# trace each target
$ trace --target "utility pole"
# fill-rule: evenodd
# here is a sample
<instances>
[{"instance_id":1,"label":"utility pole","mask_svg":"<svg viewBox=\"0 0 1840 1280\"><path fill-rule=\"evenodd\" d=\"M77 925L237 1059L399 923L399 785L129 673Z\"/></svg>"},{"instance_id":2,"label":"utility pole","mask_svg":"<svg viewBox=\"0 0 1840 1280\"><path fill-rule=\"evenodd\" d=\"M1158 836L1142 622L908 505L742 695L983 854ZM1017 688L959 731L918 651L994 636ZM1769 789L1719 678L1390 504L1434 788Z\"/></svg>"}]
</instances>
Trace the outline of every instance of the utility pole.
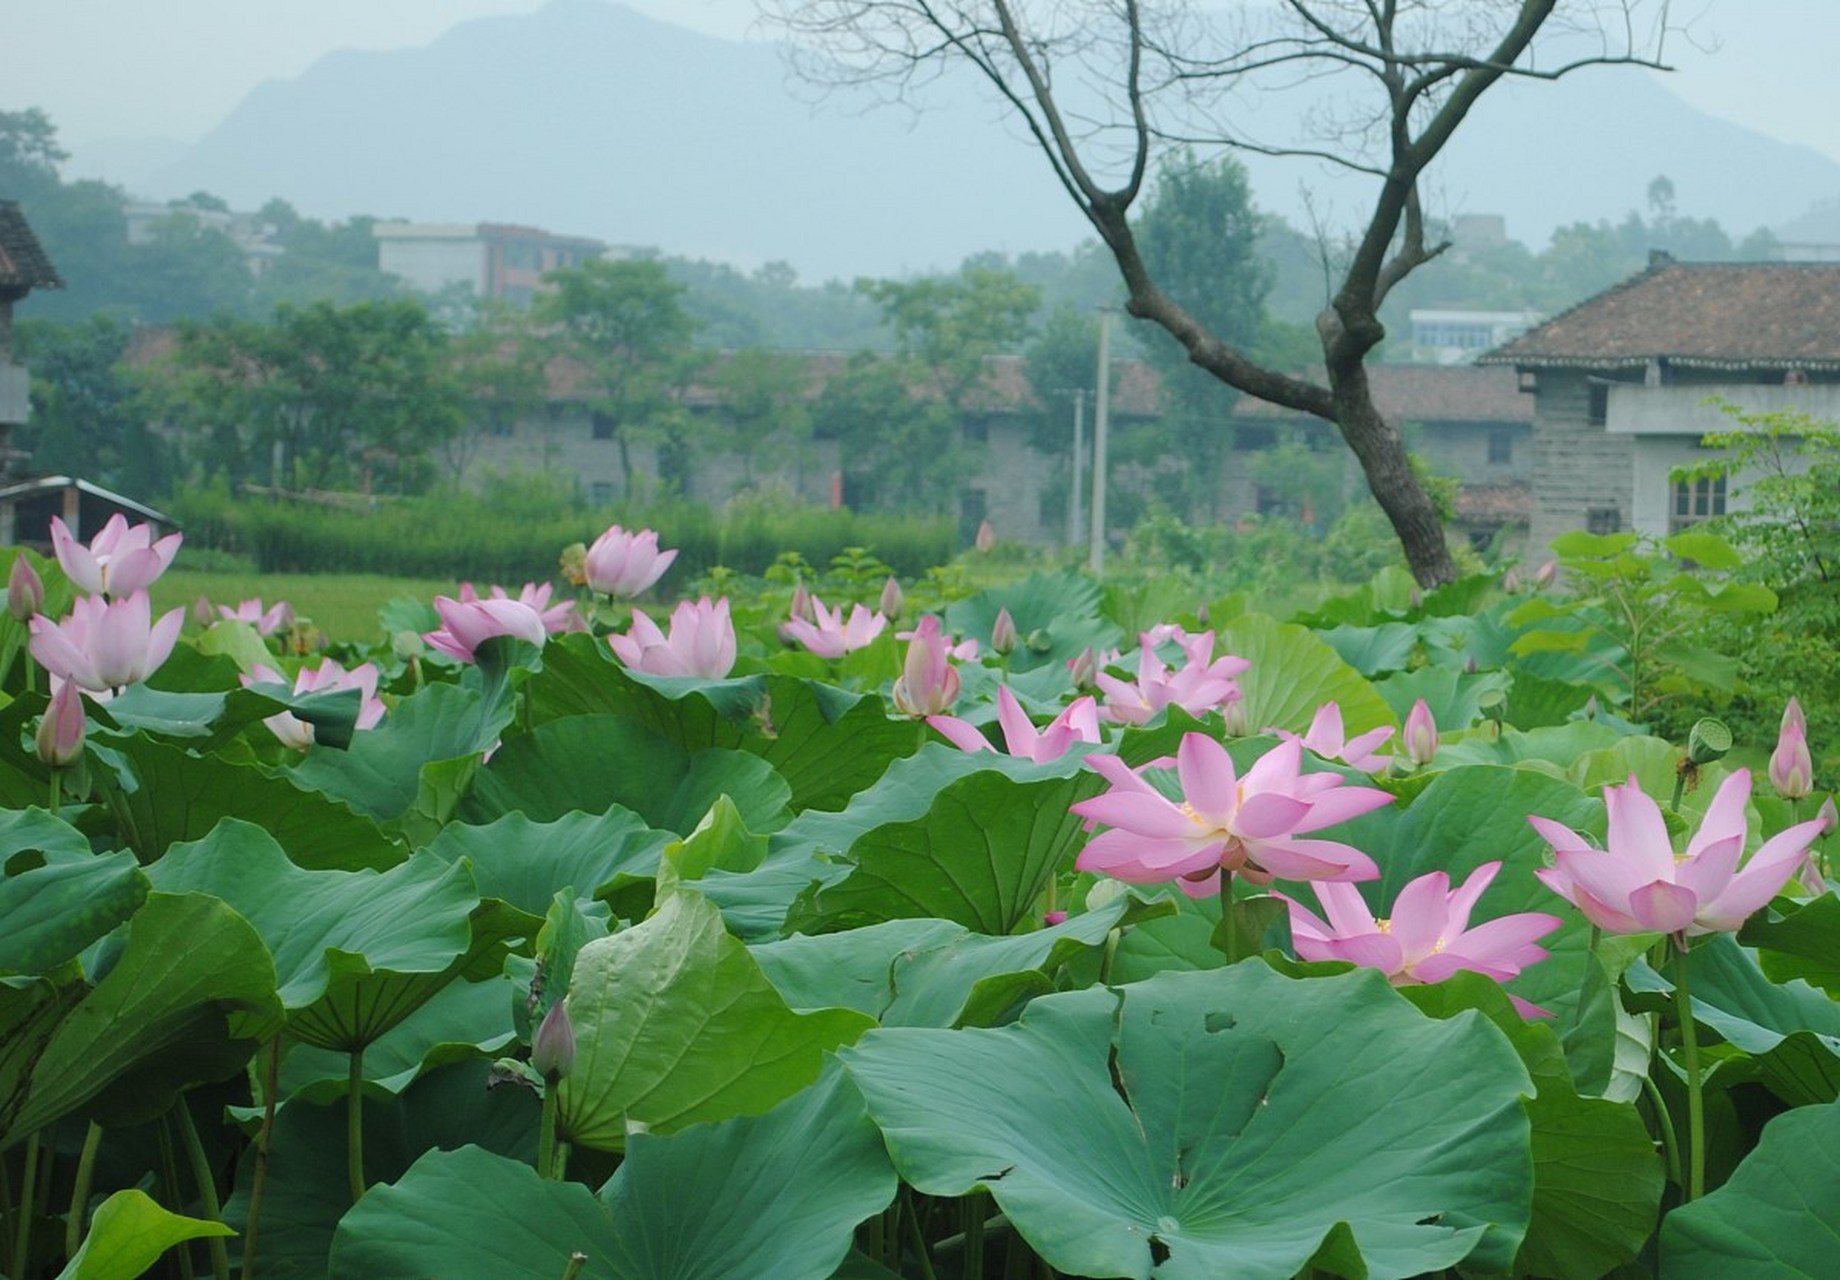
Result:
<instances>
[{"instance_id":1,"label":"utility pole","mask_svg":"<svg viewBox=\"0 0 1840 1280\"><path fill-rule=\"evenodd\" d=\"M1087 389L1082 387L1073 390L1074 415L1070 494L1066 541L1076 547L1084 530L1082 492L1082 477L1085 445L1084 438L1084 412Z\"/></svg>"},{"instance_id":2,"label":"utility pole","mask_svg":"<svg viewBox=\"0 0 1840 1280\"><path fill-rule=\"evenodd\" d=\"M1109 414L1109 332L1112 307L1100 307L1098 358L1094 422L1094 465L1092 483L1092 515L1089 568L1095 578L1102 579L1104 567L1106 520L1106 491Z\"/></svg>"}]
</instances>

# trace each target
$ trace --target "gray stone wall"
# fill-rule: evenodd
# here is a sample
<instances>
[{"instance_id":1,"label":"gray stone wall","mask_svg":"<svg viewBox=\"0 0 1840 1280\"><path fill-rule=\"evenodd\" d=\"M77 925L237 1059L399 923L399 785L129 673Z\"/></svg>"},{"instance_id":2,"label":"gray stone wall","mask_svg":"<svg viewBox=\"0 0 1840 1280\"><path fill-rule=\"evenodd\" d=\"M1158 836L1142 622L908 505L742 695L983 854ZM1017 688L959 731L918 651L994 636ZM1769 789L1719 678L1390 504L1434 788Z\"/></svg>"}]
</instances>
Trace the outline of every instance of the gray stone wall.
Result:
<instances>
[{"instance_id":1,"label":"gray stone wall","mask_svg":"<svg viewBox=\"0 0 1840 1280\"><path fill-rule=\"evenodd\" d=\"M1532 509L1528 539L1530 558L1543 559L1550 554L1551 540L1568 531L1590 527L1593 512L1613 513L1617 529L1632 528L1633 481L1632 452L1628 437L1612 437L1602 425L1589 424L1590 393L1586 375L1582 370L1541 370L1538 375L1532 442Z\"/></svg>"}]
</instances>

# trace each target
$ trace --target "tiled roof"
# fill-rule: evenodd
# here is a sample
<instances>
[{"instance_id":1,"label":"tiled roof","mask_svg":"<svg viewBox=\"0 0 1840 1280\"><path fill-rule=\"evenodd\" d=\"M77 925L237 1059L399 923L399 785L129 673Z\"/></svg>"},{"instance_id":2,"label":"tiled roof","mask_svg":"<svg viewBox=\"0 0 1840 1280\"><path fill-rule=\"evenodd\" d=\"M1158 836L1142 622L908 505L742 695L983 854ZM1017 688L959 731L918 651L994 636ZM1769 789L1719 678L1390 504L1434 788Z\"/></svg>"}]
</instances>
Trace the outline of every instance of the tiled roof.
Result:
<instances>
[{"instance_id":1,"label":"tiled roof","mask_svg":"<svg viewBox=\"0 0 1840 1280\"><path fill-rule=\"evenodd\" d=\"M1456 511L1458 518L1466 523L1483 524L1527 523L1531 509L1531 492L1527 485L1495 485L1465 484L1456 496Z\"/></svg>"},{"instance_id":2,"label":"tiled roof","mask_svg":"<svg viewBox=\"0 0 1840 1280\"><path fill-rule=\"evenodd\" d=\"M33 288L62 287L63 283L35 236L16 202L0 200L0 291L16 297Z\"/></svg>"},{"instance_id":3,"label":"tiled roof","mask_svg":"<svg viewBox=\"0 0 1840 1280\"><path fill-rule=\"evenodd\" d=\"M1840 369L1840 264L1756 263L1683 264L1665 260L1576 306L1479 359L1479 363L1527 368L1558 367L1609 368L1642 365L1657 359L1680 365L1729 369L1794 367Z\"/></svg>"},{"instance_id":4,"label":"tiled roof","mask_svg":"<svg viewBox=\"0 0 1840 1280\"><path fill-rule=\"evenodd\" d=\"M1530 423L1533 415L1532 398L1519 391L1517 374L1511 369L1452 365L1440 366L1372 365L1367 372L1376 406L1387 419L1396 423L1475 422ZM1235 416L1256 419L1289 419L1309 416L1265 401L1246 396L1236 405Z\"/></svg>"}]
</instances>

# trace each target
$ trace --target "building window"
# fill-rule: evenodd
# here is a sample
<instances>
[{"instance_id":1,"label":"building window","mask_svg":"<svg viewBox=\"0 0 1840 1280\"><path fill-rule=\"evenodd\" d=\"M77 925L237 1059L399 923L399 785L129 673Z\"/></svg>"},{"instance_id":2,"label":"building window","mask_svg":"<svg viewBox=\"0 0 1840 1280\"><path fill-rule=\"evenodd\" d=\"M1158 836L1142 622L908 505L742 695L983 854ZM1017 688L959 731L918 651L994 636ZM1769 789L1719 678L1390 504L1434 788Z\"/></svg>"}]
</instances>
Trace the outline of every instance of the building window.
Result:
<instances>
[{"instance_id":1,"label":"building window","mask_svg":"<svg viewBox=\"0 0 1840 1280\"><path fill-rule=\"evenodd\" d=\"M1720 516L1726 514L1726 478L1721 475L1716 477L1701 476L1697 478L1676 480L1673 489L1671 532L1677 532L1712 516Z\"/></svg>"},{"instance_id":2,"label":"building window","mask_svg":"<svg viewBox=\"0 0 1840 1280\"><path fill-rule=\"evenodd\" d=\"M1607 416L1609 393L1609 385L1599 382L1591 382L1589 388L1588 424L1592 426L1603 426L1607 424Z\"/></svg>"},{"instance_id":3,"label":"building window","mask_svg":"<svg viewBox=\"0 0 1840 1280\"><path fill-rule=\"evenodd\" d=\"M589 485L589 496L591 504L597 507L604 507L612 504L616 498L615 486L612 482L596 481Z\"/></svg>"},{"instance_id":4,"label":"building window","mask_svg":"<svg viewBox=\"0 0 1840 1280\"><path fill-rule=\"evenodd\" d=\"M603 413L596 411L591 413L591 432L593 440L610 440L614 438L615 432L615 424L613 418Z\"/></svg>"},{"instance_id":5,"label":"building window","mask_svg":"<svg viewBox=\"0 0 1840 1280\"><path fill-rule=\"evenodd\" d=\"M1586 515L1586 527L1589 534L1601 536L1614 534L1620 532L1621 526L1620 510L1615 507L1588 508Z\"/></svg>"},{"instance_id":6,"label":"building window","mask_svg":"<svg viewBox=\"0 0 1840 1280\"><path fill-rule=\"evenodd\" d=\"M1505 430L1495 430L1490 433L1488 440L1488 450L1487 459L1490 464L1507 464L1512 462L1512 448L1513 442L1512 433Z\"/></svg>"}]
</instances>

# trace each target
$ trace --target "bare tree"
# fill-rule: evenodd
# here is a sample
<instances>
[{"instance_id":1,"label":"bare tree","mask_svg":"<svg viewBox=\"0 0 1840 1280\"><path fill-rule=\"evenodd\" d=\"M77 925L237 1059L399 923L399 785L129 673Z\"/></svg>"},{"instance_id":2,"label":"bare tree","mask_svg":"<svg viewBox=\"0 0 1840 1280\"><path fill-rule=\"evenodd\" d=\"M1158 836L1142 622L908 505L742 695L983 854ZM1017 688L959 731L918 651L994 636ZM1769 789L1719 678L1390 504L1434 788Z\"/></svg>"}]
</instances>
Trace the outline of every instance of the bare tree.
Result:
<instances>
[{"instance_id":1,"label":"bare tree","mask_svg":"<svg viewBox=\"0 0 1840 1280\"><path fill-rule=\"evenodd\" d=\"M1420 191L1427 170L1485 91L1506 78L1556 79L1588 65L1627 64L1657 67L1668 25L1667 0L1566 0L1562 19L1559 0L1280 0L1205 13L1187 0L763 0L769 19L792 36L797 69L808 81L828 87L871 86L910 103L955 67L970 66L1021 123L1113 256L1123 277L1129 313L1159 325L1181 343L1193 363L1247 394L1334 422L1359 461L1417 579L1428 587L1456 576L1437 511L1414 474L1400 433L1375 407L1363 361L1385 336L1378 312L1395 285L1448 246L1428 239ZM1311 159L1366 177L1365 222L1334 269L1330 295L1317 320L1326 374L1320 383L1260 364L1175 302L1148 270L1129 216L1155 157L1169 145L1217 146ZM1287 137L1261 138L1247 126L1267 94L1311 93L1306 128Z\"/></svg>"}]
</instances>

